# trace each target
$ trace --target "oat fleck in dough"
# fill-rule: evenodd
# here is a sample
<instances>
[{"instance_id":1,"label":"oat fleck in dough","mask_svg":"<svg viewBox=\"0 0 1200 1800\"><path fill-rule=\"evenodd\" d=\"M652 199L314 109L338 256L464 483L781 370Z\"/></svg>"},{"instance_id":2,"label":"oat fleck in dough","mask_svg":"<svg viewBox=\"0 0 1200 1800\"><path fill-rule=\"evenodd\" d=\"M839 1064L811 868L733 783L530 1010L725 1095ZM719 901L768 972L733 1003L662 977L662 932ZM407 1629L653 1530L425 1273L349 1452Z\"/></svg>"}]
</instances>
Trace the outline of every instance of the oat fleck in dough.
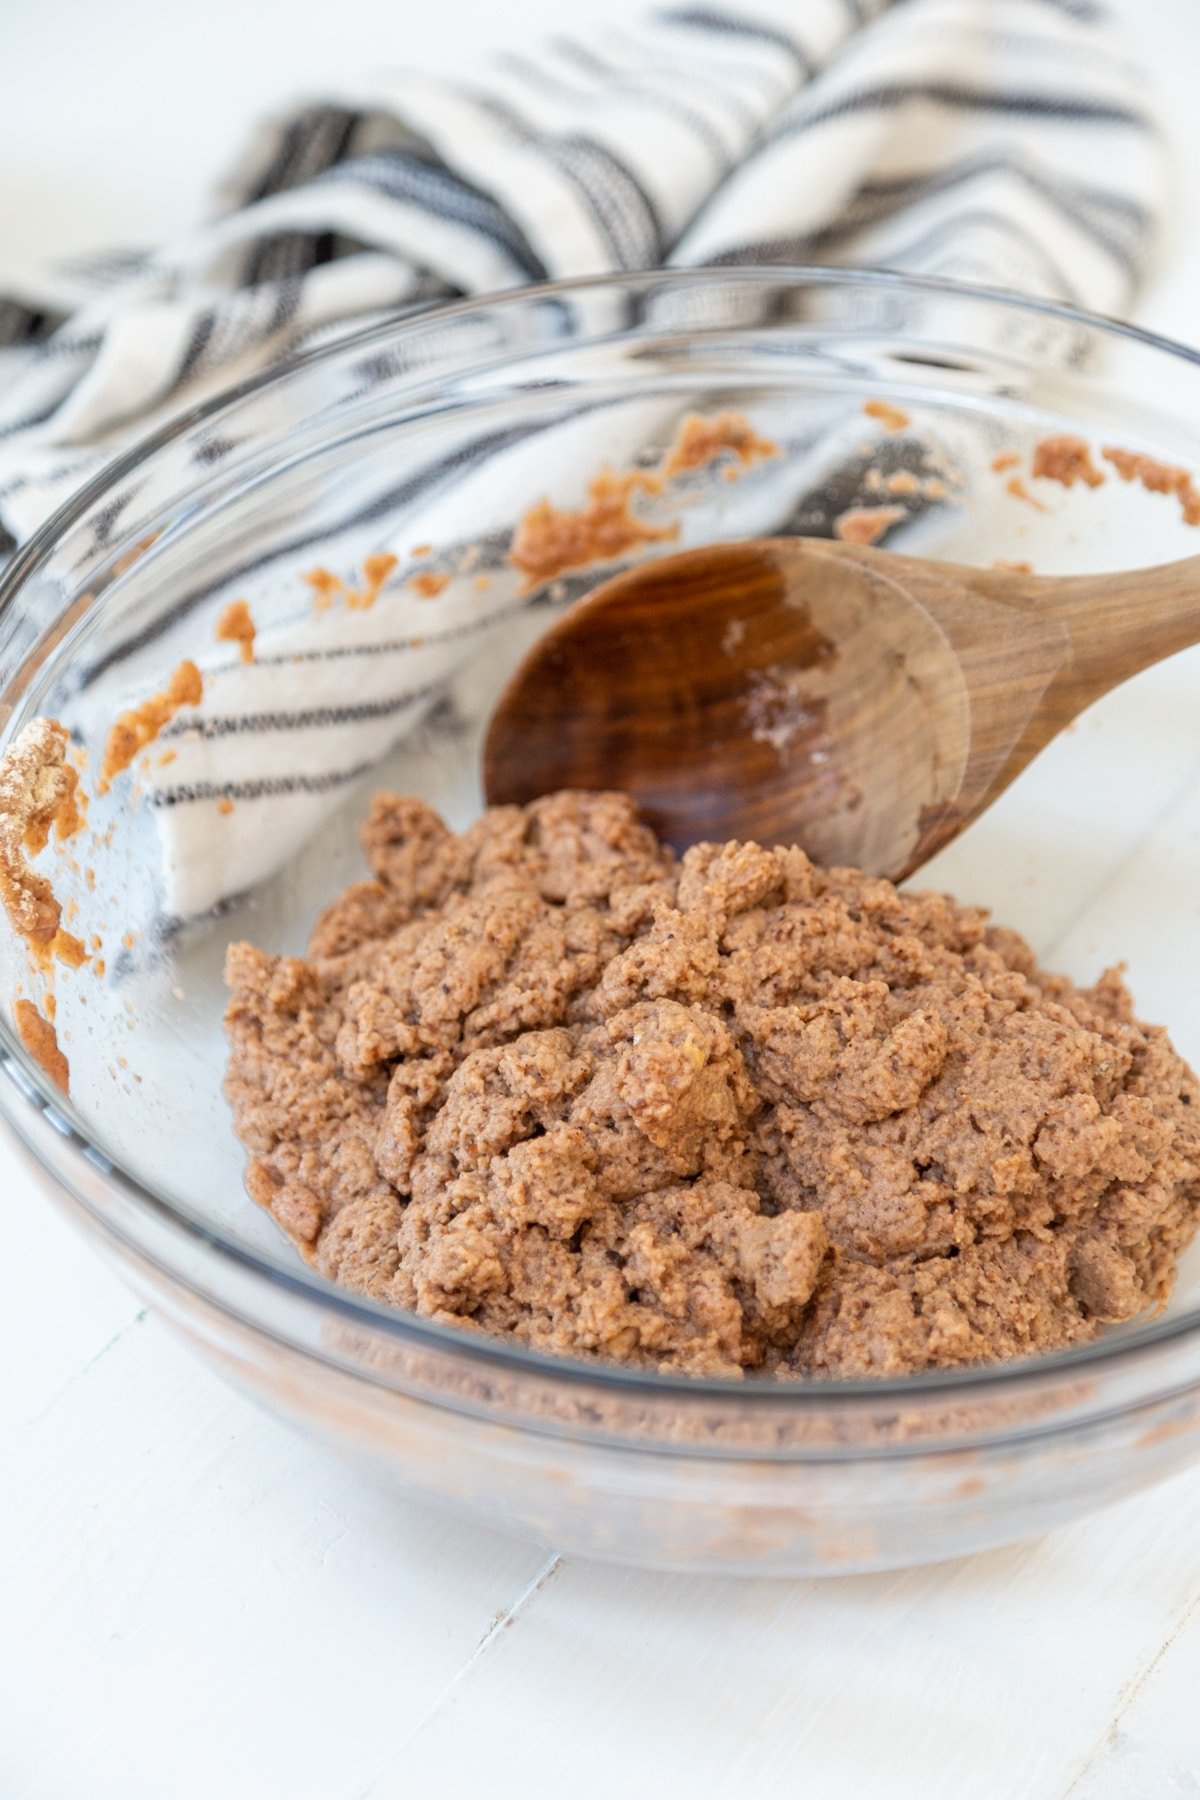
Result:
<instances>
[{"instance_id":1,"label":"oat fleck in dough","mask_svg":"<svg viewBox=\"0 0 1200 1800\"><path fill-rule=\"evenodd\" d=\"M560 793L522 808L495 808L458 838L421 802L380 794L362 832L373 878L351 888L318 920L308 958L274 958L244 943L231 948L228 1097L249 1154L248 1187L323 1275L424 1316L506 1334L541 1350L701 1372L884 1374L985 1361L1069 1344L1165 1301L1200 1207L1198 1083L1159 1029L1138 1024L1116 972L1085 991L1038 969L1025 943L974 908L845 870L817 870L800 851L700 845L677 864L620 796Z\"/></svg>"}]
</instances>

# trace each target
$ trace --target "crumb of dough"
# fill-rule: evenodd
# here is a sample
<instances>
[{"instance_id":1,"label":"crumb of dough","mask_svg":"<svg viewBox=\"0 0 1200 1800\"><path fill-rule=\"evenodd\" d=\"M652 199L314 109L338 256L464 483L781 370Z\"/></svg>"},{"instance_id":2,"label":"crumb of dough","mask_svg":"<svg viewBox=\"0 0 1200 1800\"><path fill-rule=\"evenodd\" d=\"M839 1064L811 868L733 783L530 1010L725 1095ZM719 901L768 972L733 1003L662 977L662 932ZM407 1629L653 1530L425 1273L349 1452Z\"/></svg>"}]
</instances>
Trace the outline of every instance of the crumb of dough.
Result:
<instances>
[{"instance_id":1,"label":"crumb of dough","mask_svg":"<svg viewBox=\"0 0 1200 1800\"><path fill-rule=\"evenodd\" d=\"M1010 496L1023 502L1040 512L1046 512L1046 507L1031 494L1022 478L1014 475L1009 480L1006 484L1006 491Z\"/></svg>"},{"instance_id":2,"label":"crumb of dough","mask_svg":"<svg viewBox=\"0 0 1200 1800\"><path fill-rule=\"evenodd\" d=\"M89 960L89 952L80 938L60 928L57 932L50 948L54 956L66 966L76 968L84 966ZM93 949L100 948L100 940L94 937L92 943Z\"/></svg>"},{"instance_id":3,"label":"crumb of dough","mask_svg":"<svg viewBox=\"0 0 1200 1800\"><path fill-rule=\"evenodd\" d=\"M345 596L347 608L367 611L373 606L388 578L398 565L398 558L392 553L379 553L366 556L363 565L363 584L361 588L348 589Z\"/></svg>"},{"instance_id":4,"label":"crumb of dough","mask_svg":"<svg viewBox=\"0 0 1200 1800\"><path fill-rule=\"evenodd\" d=\"M898 432L907 428L911 422L911 417L907 411L883 399L873 399L866 402L862 409L865 414L883 425L888 432Z\"/></svg>"},{"instance_id":5,"label":"crumb of dough","mask_svg":"<svg viewBox=\"0 0 1200 1800\"><path fill-rule=\"evenodd\" d=\"M106 972L106 963L104 959L98 958L93 965L94 973L97 979L104 979Z\"/></svg>"},{"instance_id":6,"label":"crumb of dough","mask_svg":"<svg viewBox=\"0 0 1200 1800\"><path fill-rule=\"evenodd\" d=\"M54 829L60 838L71 835L82 823L77 800L78 774L67 759L68 733L60 722L39 717L22 729L0 761L0 899L14 929L37 955L53 952L63 913L48 879L33 868L31 860L45 848Z\"/></svg>"},{"instance_id":7,"label":"crumb of dough","mask_svg":"<svg viewBox=\"0 0 1200 1800\"><path fill-rule=\"evenodd\" d=\"M1032 472L1035 477L1057 481L1069 489L1082 480L1089 488L1095 488L1105 483L1106 475L1094 464L1089 446L1081 437L1071 434L1059 434L1045 438L1036 446L1032 464Z\"/></svg>"},{"instance_id":8,"label":"crumb of dough","mask_svg":"<svg viewBox=\"0 0 1200 1800\"><path fill-rule=\"evenodd\" d=\"M1113 465L1121 479L1127 482L1137 481L1149 492L1173 495L1179 500L1185 524L1192 526L1200 525L1200 494L1190 473L1184 468L1166 464L1148 456L1107 445L1102 448L1102 456Z\"/></svg>"},{"instance_id":9,"label":"crumb of dough","mask_svg":"<svg viewBox=\"0 0 1200 1800\"><path fill-rule=\"evenodd\" d=\"M443 592L450 582L449 573L427 571L417 573L409 579L408 585L422 598L435 598Z\"/></svg>"},{"instance_id":10,"label":"crumb of dough","mask_svg":"<svg viewBox=\"0 0 1200 1800\"><path fill-rule=\"evenodd\" d=\"M222 795L217 801L217 812L222 816L229 816L235 809L235 803L230 797Z\"/></svg>"},{"instance_id":11,"label":"crumb of dough","mask_svg":"<svg viewBox=\"0 0 1200 1800\"><path fill-rule=\"evenodd\" d=\"M992 458L991 469L997 473L1009 471L1017 467L1021 460L1020 454L1012 450L1008 450L999 453Z\"/></svg>"},{"instance_id":12,"label":"crumb of dough","mask_svg":"<svg viewBox=\"0 0 1200 1800\"><path fill-rule=\"evenodd\" d=\"M663 486L660 477L650 472L637 470L621 474L604 469L589 482L587 504L577 511L558 509L544 498L531 507L516 527L508 560L524 575L526 592L568 571L611 560L645 544L672 540L678 536L678 523L657 527L632 512L632 500L637 493L658 494Z\"/></svg>"},{"instance_id":13,"label":"crumb of dough","mask_svg":"<svg viewBox=\"0 0 1200 1800\"><path fill-rule=\"evenodd\" d=\"M228 604L218 618L215 629L216 641L237 643L242 663L252 663L254 659L254 643L258 633L247 602L243 599Z\"/></svg>"},{"instance_id":14,"label":"crumb of dough","mask_svg":"<svg viewBox=\"0 0 1200 1800\"><path fill-rule=\"evenodd\" d=\"M872 508L850 508L836 518L833 527L835 537L844 542L860 545L870 545L879 541L890 527L907 517L906 509L896 505L884 505Z\"/></svg>"},{"instance_id":15,"label":"crumb of dough","mask_svg":"<svg viewBox=\"0 0 1200 1800\"><path fill-rule=\"evenodd\" d=\"M1139 1024L1117 971L1087 989L1039 969L1025 942L977 909L848 870L815 868L800 850L706 844L675 861L620 794L558 793L523 808L494 808L458 837L421 801L378 794L361 834L371 872L324 911L304 958L271 956L245 943L230 947L227 1096L249 1158L247 1189L324 1276L427 1318L501 1335L541 1351L702 1373L885 1375L979 1363L1072 1344L1164 1304L1200 1216L1200 1086L1160 1029Z\"/></svg>"},{"instance_id":16,"label":"crumb of dough","mask_svg":"<svg viewBox=\"0 0 1200 1800\"><path fill-rule=\"evenodd\" d=\"M758 435L744 415L735 411L727 411L711 416L689 414L681 421L676 437L661 466L661 474L667 481L681 473L705 466L724 454L731 453L744 468L758 461L779 455L778 444ZM734 477L741 472L736 465L731 465Z\"/></svg>"},{"instance_id":17,"label":"crumb of dough","mask_svg":"<svg viewBox=\"0 0 1200 1800\"><path fill-rule=\"evenodd\" d=\"M478 592L486 591L491 586L491 576L486 573L480 573L474 577L472 584L473 589Z\"/></svg>"},{"instance_id":18,"label":"crumb of dough","mask_svg":"<svg viewBox=\"0 0 1200 1800\"><path fill-rule=\"evenodd\" d=\"M152 696L137 707L121 715L111 729L106 744L98 788L101 794L108 792L113 780L130 766L138 754L151 743L183 707L199 705L203 696L203 679L195 663L184 659L172 674L164 691Z\"/></svg>"},{"instance_id":19,"label":"crumb of dough","mask_svg":"<svg viewBox=\"0 0 1200 1800\"><path fill-rule=\"evenodd\" d=\"M513 534L509 562L526 576L526 593L570 571L614 559L649 542L673 541L679 534L678 522L656 526L635 514L631 505L636 494L659 495L670 480L729 455L734 459L720 472L727 481L737 480L752 463L780 454L778 445L757 433L743 413L731 410L712 415L686 414L657 469L603 470L589 483L587 504L577 511L559 509L543 498L527 511Z\"/></svg>"},{"instance_id":20,"label":"crumb of dough","mask_svg":"<svg viewBox=\"0 0 1200 1800\"><path fill-rule=\"evenodd\" d=\"M314 591L314 608L318 611L328 610L346 591L346 585L341 579L326 568L318 566L312 570L304 572L300 579Z\"/></svg>"},{"instance_id":21,"label":"crumb of dough","mask_svg":"<svg viewBox=\"0 0 1200 1800\"><path fill-rule=\"evenodd\" d=\"M894 495L910 496L920 492L922 484L911 470L901 469L890 474L885 482L886 491Z\"/></svg>"},{"instance_id":22,"label":"crumb of dough","mask_svg":"<svg viewBox=\"0 0 1200 1800\"><path fill-rule=\"evenodd\" d=\"M29 999L18 999L15 1004L15 1020L20 1038L30 1056L50 1081L65 1094L69 1091L69 1062L61 1050L52 1018L45 1017Z\"/></svg>"},{"instance_id":23,"label":"crumb of dough","mask_svg":"<svg viewBox=\"0 0 1200 1800\"><path fill-rule=\"evenodd\" d=\"M74 786L70 789L56 813L54 821L54 837L60 845L68 841L84 829L87 822L89 800L78 778ZM75 765L77 775L87 764L82 756Z\"/></svg>"},{"instance_id":24,"label":"crumb of dough","mask_svg":"<svg viewBox=\"0 0 1200 1800\"><path fill-rule=\"evenodd\" d=\"M426 557L432 554L434 546L430 543L421 543L413 547L410 554L415 558L420 557Z\"/></svg>"},{"instance_id":25,"label":"crumb of dough","mask_svg":"<svg viewBox=\"0 0 1200 1800\"><path fill-rule=\"evenodd\" d=\"M120 556L113 564L113 575L118 576L124 573L138 561L158 540L161 532L154 532L138 542Z\"/></svg>"},{"instance_id":26,"label":"crumb of dough","mask_svg":"<svg viewBox=\"0 0 1200 1800\"><path fill-rule=\"evenodd\" d=\"M319 566L302 574L301 578L313 591L316 611L326 611L339 599L350 610L368 610L373 606L388 578L398 565L398 558L392 553L379 553L366 556L363 565L363 586L352 587L326 568Z\"/></svg>"}]
</instances>

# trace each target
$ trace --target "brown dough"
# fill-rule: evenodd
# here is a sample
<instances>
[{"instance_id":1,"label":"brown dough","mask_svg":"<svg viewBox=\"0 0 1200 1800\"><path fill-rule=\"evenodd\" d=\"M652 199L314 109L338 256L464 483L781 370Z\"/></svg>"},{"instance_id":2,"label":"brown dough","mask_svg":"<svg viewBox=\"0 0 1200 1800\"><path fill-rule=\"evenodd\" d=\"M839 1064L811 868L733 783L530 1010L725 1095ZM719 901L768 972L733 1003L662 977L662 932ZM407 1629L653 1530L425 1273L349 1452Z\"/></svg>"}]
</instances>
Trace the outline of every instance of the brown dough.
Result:
<instances>
[{"instance_id":1,"label":"brown dough","mask_svg":"<svg viewBox=\"0 0 1200 1800\"><path fill-rule=\"evenodd\" d=\"M633 500L638 493L656 494L662 490L662 479L651 472L635 470L621 474L605 469L589 482L587 504L576 512L558 508L543 498L530 507L516 528L510 550L510 563L524 575L526 592L569 571L612 560L646 544L675 539L679 530L677 522L658 527L635 514Z\"/></svg>"},{"instance_id":2,"label":"brown dough","mask_svg":"<svg viewBox=\"0 0 1200 1800\"><path fill-rule=\"evenodd\" d=\"M975 909L846 870L820 871L800 851L701 845L676 864L620 796L562 793L523 808L494 808L459 838L419 801L378 795L362 834L375 879L354 886L319 919L308 959L273 958L243 943L229 952L229 1099L251 1159L247 1186L323 1275L424 1316L506 1334L540 1350L700 1372L887 1374L1003 1358L1091 1338L1103 1325L1163 1304L1200 1215L1198 1083L1159 1029L1136 1023L1116 972L1086 991L1038 970L1026 944Z\"/></svg>"},{"instance_id":3,"label":"brown dough","mask_svg":"<svg viewBox=\"0 0 1200 1800\"><path fill-rule=\"evenodd\" d=\"M1087 441L1073 434L1056 434L1041 441L1035 448L1031 470L1035 477L1056 480L1069 489L1081 480L1091 489L1103 484L1106 479L1104 472L1095 466Z\"/></svg>"},{"instance_id":4,"label":"brown dough","mask_svg":"<svg viewBox=\"0 0 1200 1800\"><path fill-rule=\"evenodd\" d=\"M80 825L77 773L67 760L68 732L58 721L37 717L21 731L0 762L0 900L15 930L37 954L49 951L60 932L62 909L47 878L34 869L30 860L44 849L55 826L61 839L72 835Z\"/></svg>"},{"instance_id":5,"label":"brown dough","mask_svg":"<svg viewBox=\"0 0 1200 1800\"><path fill-rule=\"evenodd\" d=\"M17 998L14 1010L18 1032L27 1051L49 1079L65 1093L69 1092L70 1069L68 1060L60 1047L55 1027L52 1020L43 1015L32 1002L24 998Z\"/></svg>"}]
</instances>

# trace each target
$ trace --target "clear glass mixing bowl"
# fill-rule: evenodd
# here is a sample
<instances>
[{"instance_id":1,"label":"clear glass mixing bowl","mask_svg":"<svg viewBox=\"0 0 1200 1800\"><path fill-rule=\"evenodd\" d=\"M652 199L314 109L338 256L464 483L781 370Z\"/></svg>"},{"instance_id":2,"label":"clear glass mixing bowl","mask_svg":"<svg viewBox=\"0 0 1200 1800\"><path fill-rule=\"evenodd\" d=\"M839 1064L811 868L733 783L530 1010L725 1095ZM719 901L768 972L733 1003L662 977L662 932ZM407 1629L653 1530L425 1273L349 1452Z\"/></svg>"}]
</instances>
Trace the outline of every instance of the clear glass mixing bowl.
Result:
<instances>
[{"instance_id":1,"label":"clear glass mixing bowl","mask_svg":"<svg viewBox=\"0 0 1200 1800\"><path fill-rule=\"evenodd\" d=\"M376 785L421 795L461 826L479 806L477 755L491 699L544 622L596 577L571 575L528 604L508 555L515 525L539 495L578 508L596 471L655 465L685 414L739 410L779 451L730 481L727 459L693 471L644 503L688 544L781 531L828 535L847 507L899 503L888 544L956 561L1029 560L1041 572L1132 566L1187 555L1195 542L1173 501L1113 479L1096 493L1035 483L1037 507L1010 490L1005 458L1064 428L1195 468L1200 458L1200 358L1176 346L1052 306L883 274L719 270L593 281L450 307L349 337L194 413L115 463L20 552L0 583L0 749L38 713L66 721L96 772L108 726L188 655L200 664L224 718L164 739L91 810L90 833L53 860L54 883L94 961L56 976L58 1029L72 1066L70 1101L45 1080L14 1029L14 995L39 993L20 942L0 931L0 1109L59 1200L166 1319L237 1385L408 1491L447 1502L568 1549L660 1566L786 1574L878 1568L945 1557L1034 1533L1164 1477L1200 1450L1200 1269L1192 1256L1166 1315L1082 1349L1018 1365L871 1383L702 1381L560 1362L369 1304L311 1274L242 1191L243 1158L221 1097L224 945L243 936L270 950L298 950L319 907L362 872L354 829ZM1068 919L1098 872L1052 779L1032 770L1001 808L940 859L930 878L1025 924L1016 867L1054 870L1053 916ZM1200 1019L1180 971L1194 944L1193 896L1160 885L1145 898L1164 957L1149 983L1184 1054L1200 1051ZM313 565L350 579L370 555L399 559L371 610L314 609ZM253 669L215 635L223 608L245 598L260 632ZM267 716L282 691L306 711L306 772ZM1128 799L1102 731L1091 750L1117 834ZM232 769L245 796L225 815L205 795L205 771ZM888 401L909 423L867 416L870 400ZM254 795L276 783L272 828ZM1031 832L1024 864L1012 838L1016 820Z\"/></svg>"}]
</instances>

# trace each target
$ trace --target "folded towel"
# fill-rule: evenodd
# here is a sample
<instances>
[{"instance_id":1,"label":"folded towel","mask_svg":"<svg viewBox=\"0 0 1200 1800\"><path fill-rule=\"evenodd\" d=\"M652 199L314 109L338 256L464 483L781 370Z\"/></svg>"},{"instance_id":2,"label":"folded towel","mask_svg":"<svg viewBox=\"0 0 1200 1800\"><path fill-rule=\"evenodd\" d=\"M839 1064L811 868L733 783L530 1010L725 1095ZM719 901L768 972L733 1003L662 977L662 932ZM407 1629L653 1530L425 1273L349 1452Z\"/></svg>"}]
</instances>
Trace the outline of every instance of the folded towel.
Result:
<instances>
[{"instance_id":1,"label":"folded towel","mask_svg":"<svg viewBox=\"0 0 1200 1800\"><path fill-rule=\"evenodd\" d=\"M146 253L94 256L30 276L0 298L0 523L17 542L116 450L188 405L306 345L412 305L559 278L668 265L774 263L874 264L1058 297L1111 313L1127 305L1162 207L1164 153L1140 72L1100 6L1078 0L755 0L748 4L682 6L486 62L453 76L384 75L279 116L260 129L221 193L215 217L176 243ZM204 703L181 719L175 760L144 772L146 799L158 809L169 909L190 917L276 869L348 782L421 716L462 659L462 644L496 612L523 599L515 576L508 594L458 583L433 634L412 628L402 595L371 608L303 614L261 638L253 665L208 649ZM504 446L506 496L522 492L521 446ZM223 796L238 802L239 831L220 836L212 811ZM128 662L131 701L154 689L144 657ZM796 515L794 489L754 522L754 530ZM272 577L294 581L318 559L309 547ZM482 529L498 480L492 467L480 481ZM340 650L356 662L354 704L348 706Z\"/></svg>"}]
</instances>

